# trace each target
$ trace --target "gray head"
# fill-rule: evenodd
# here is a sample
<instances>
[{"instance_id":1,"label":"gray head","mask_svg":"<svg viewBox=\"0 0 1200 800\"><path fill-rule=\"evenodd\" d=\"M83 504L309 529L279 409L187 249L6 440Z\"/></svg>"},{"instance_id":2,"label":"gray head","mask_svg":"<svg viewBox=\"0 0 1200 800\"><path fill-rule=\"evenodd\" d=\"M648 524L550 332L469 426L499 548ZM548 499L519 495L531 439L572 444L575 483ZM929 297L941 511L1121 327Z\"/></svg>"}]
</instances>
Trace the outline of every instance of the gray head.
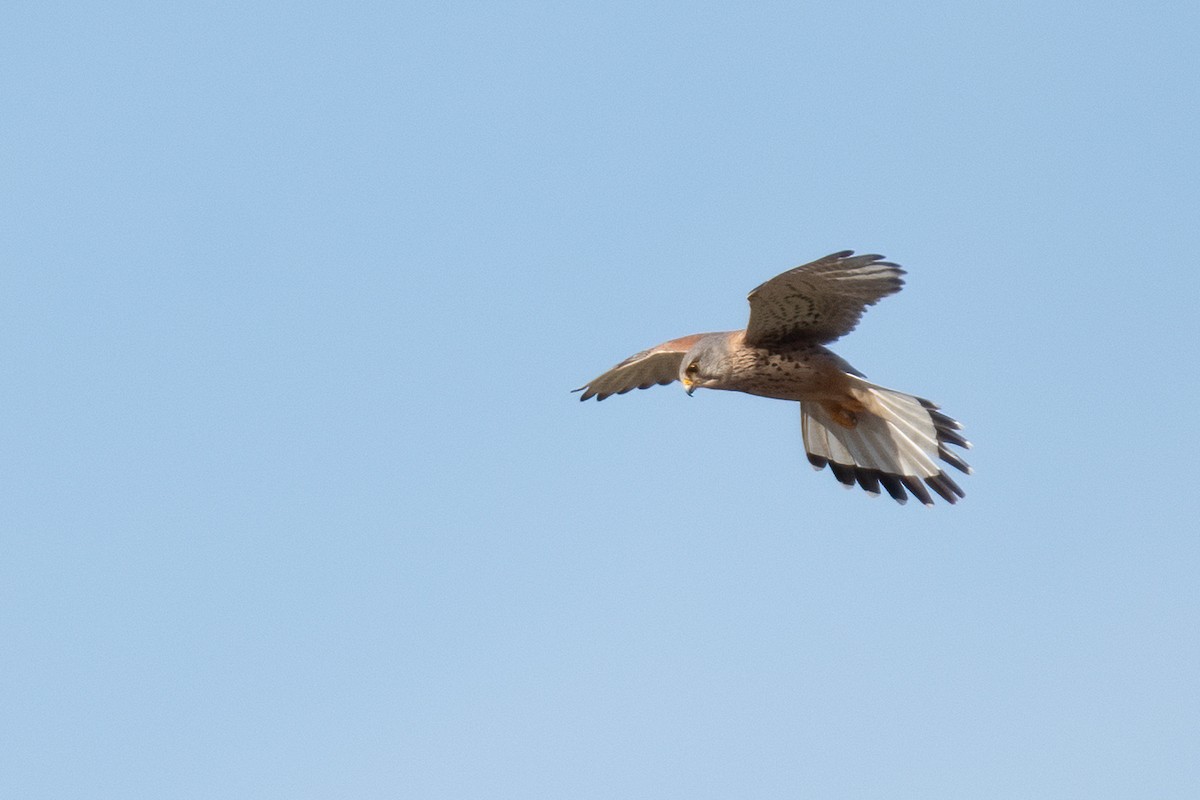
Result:
<instances>
[{"instance_id":1,"label":"gray head","mask_svg":"<svg viewBox=\"0 0 1200 800\"><path fill-rule=\"evenodd\" d=\"M685 354L680 364L679 379L690 396L697 387L719 388L723 378L728 374L730 367L729 358L731 351L729 332L706 334L695 343Z\"/></svg>"}]
</instances>

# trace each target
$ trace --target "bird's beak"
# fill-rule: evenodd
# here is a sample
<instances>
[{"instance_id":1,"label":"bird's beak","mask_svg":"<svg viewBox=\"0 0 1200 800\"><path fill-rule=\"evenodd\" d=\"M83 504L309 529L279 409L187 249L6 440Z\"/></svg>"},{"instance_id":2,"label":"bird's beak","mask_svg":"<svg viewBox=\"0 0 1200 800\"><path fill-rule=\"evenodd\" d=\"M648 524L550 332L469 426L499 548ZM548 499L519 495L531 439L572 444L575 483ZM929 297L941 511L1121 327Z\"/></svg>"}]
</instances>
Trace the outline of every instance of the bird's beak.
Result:
<instances>
[{"instance_id":1,"label":"bird's beak","mask_svg":"<svg viewBox=\"0 0 1200 800\"><path fill-rule=\"evenodd\" d=\"M696 387L695 382L687 378L682 378L681 381L685 389L686 393L691 397Z\"/></svg>"}]
</instances>

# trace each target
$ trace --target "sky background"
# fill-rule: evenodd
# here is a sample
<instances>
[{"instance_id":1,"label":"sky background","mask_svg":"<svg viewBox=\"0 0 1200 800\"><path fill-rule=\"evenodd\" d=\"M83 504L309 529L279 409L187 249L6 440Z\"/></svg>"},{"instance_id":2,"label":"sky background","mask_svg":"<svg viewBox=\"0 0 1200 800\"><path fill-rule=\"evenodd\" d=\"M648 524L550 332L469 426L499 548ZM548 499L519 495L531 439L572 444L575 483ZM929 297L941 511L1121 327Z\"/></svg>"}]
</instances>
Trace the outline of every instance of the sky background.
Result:
<instances>
[{"instance_id":1,"label":"sky background","mask_svg":"<svg viewBox=\"0 0 1200 800\"><path fill-rule=\"evenodd\" d=\"M1200 549L1195 481L1200 313L1197 5L1014 1L1002 3L8 3L0 13L0 333L5 359L0 385L0 796L18 798L1192 798L1200 796ZM795 404L668 386L584 405L568 392L641 348L691 332L744 327L747 291L782 270L842 248L882 253L909 269L907 289L877 306L836 350L875 381L938 401L975 442L964 502L927 509L845 491L805 463Z\"/></svg>"}]
</instances>

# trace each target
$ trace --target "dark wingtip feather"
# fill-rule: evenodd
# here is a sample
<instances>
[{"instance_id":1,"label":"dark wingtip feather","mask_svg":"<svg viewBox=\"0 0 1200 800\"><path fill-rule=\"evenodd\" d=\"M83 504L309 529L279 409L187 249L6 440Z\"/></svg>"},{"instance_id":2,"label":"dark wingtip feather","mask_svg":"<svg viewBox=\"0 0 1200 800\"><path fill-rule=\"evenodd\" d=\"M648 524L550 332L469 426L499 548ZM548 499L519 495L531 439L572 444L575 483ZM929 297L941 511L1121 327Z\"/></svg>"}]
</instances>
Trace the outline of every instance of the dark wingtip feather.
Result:
<instances>
[{"instance_id":1,"label":"dark wingtip feather","mask_svg":"<svg viewBox=\"0 0 1200 800\"><path fill-rule=\"evenodd\" d=\"M870 494L877 496L881 493L879 482L879 470L864 468L857 468L855 472L855 476L859 485Z\"/></svg>"},{"instance_id":2,"label":"dark wingtip feather","mask_svg":"<svg viewBox=\"0 0 1200 800\"><path fill-rule=\"evenodd\" d=\"M939 443L947 443L962 447L965 449L970 449L971 445L969 441L955 431L938 428L936 430Z\"/></svg>"},{"instance_id":3,"label":"dark wingtip feather","mask_svg":"<svg viewBox=\"0 0 1200 800\"><path fill-rule=\"evenodd\" d=\"M932 408L926 406L936 427L942 427L954 430L960 430L962 427L961 423L938 410L936 406Z\"/></svg>"},{"instance_id":4,"label":"dark wingtip feather","mask_svg":"<svg viewBox=\"0 0 1200 800\"><path fill-rule=\"evenodd\" d=\"M938 410L936 405L927 400L919 399L923 407L927 410L934 425L938 447L938 454L940 458L966 474L971 474L972 469L961 457L947 449L946 445L952 445L966 449L970 449L973 445L960 432L962 428L961 423Z\"/></svg>"},{"instance_id":5,"label":"dark wingtip feather","mask_svg":"<svg viewBox=\"0 0 1200 800\"><path fill-rule=\"evenodd\" d=\"M907 501L907 495L899 478L895 475L887 473L880 473L879 478L880 482L891 497L903 506Z\"/></svg>"},{"instance_id":6,"label":"dark wingtip feather","mask_svg":"<svg viewBox=\"0 0 1200 800\"><path fill-rule=\"evenodd\" d=\"M855 467L841 464L831 461L829 467L839 482L848 487L854 486L856 482L855 477Z\"/></svg>"},{"instance_id":7,"label":"dark wingtip feather","mask_svg":"<svg viewBox=\"0 0 1200 800\"><path fill-rule=\"evenodd\" d=\"M925 487L917 477L908 475L899 477L904 486L925 506L932 506L933 502L931 497Z\"/></svg>"},{"instance_id":8,"label":"dark wingtip feather","mask_svg":"<svg viewBox=\"0 0 1200 800\"><path fill-rule=\"evenodd\" d=\"M925 479L926 484L952 505L956 503L958 499L966 496L963 492L952 479L947 476L944 472L940 472L937 476L930 477Z\"/></svg>"},{"instance_id":9,"label":"dark wingtip feather","mask_svg":"<svg viewBox=\"0 0 1200 800\"><path fill-rule=\"evenodd\" d=\"M960 457L955 453L947 449L943 444L939 443L938 454L942 460L966 474L972 474L972 468Z\"/></svg>"},{"instance_id":10,"label":"dark wingtip feather","mask_svg":"<svg viewBox=\"0 0 1200 800\"><path fill-rule=\"evenodd\" d=\"M825 468L829 461L823 457L808 453L807 457L810 464L815 470L819 471Z\"/></svg>"}]
</instances>

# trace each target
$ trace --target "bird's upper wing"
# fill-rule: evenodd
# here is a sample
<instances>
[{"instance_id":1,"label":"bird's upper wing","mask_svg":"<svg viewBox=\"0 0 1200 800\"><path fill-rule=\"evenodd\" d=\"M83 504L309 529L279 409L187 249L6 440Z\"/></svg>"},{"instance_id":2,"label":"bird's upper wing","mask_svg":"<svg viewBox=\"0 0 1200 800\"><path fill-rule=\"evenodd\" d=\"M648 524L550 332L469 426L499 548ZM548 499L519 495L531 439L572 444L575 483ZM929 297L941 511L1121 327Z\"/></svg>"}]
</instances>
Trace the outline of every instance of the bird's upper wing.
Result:
<instances>
[{"instance_id":1,"label":"bird's upper wing","mask_svg":"<svg viewBox=\"0 0 1200 800\"><path fill-rule=\"evenodd\" d=\"M636 388L643 389L656 385L665 385L677 380L683 355L705 334L694 334L669 341L635 354L575 391L582 391L581 400L587 400L594 396L600 401L613 394L622 394Z\"/></svg>"},{"instance_id":2,"label":"bird's upper wing","mask_svg":"<svg viewBox=\"0 0 1200 800\"><path fill-rule=\"evenodd\" d=\"M806 340L818 343L830 342L852 331L868 306L901 289L903 269L877 255L854 256L853 251L841 251L778 275L753 290L748 296L751 312L745 336L746 343L752 346L795 340Z\"/></svg>"}]
</instances>

